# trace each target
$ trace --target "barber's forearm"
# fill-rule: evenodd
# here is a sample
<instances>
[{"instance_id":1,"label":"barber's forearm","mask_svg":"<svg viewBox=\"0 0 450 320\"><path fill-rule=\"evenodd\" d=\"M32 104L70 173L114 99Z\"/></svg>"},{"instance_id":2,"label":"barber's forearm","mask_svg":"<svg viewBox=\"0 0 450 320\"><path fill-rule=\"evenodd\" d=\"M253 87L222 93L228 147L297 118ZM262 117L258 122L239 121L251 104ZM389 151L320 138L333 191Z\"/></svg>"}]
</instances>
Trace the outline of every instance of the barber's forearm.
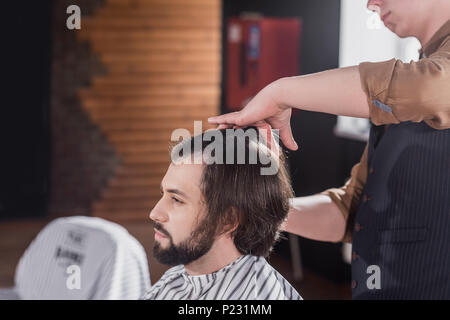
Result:
<instances>
[{"instance_id":1,"label":"barber's forearm","mask_svg":"<svg viewBox=\"0 0 450 320\"><path fill-rule=\"evenodd\" d=\"M286 223L281 227L285 231L296 234L306 238L322 241L337 242L343 238L346 226L346 222L338 207L332 202L331 198L326 195L319 194L311 196L295 198L291 199L291 206Z\"/></svg>"},{"instance_id":2,"label":"barber's forearm","mask_svg":"<svg viewBox=\"0 0 450 320\"><path fill-rule=\"evenodd\" d=\"M283 78L278 80L275 100L282 105L309 111L321 112L338 115L365 118L369 118L369 108L366 95L361 86L360 75L358 66L342 68L301 76Z\"/></svg>"}]
</instances>

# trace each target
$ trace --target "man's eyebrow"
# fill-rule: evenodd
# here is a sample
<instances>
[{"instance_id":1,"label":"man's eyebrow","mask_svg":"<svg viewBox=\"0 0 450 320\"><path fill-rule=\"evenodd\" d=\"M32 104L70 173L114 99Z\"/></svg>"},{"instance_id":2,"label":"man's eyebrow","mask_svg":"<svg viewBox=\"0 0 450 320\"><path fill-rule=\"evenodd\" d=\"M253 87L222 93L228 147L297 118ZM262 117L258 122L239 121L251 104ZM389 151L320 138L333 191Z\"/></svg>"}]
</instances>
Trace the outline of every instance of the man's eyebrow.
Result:
<instances>
[{"instance_id":1,"label":"man's eyebrow","mask_svg":"<svg viewBox=\"0 0 450 320\"><path fill-rule=\"evenodd\" d=\"M176 189L167 189L166 191L170 193L178 194L179 195L187 199L189 199L189 197L184 193L180 190ZM163 188L161 184L160 187L161 192L163 192Z\"/></svg>"}]
</instances>

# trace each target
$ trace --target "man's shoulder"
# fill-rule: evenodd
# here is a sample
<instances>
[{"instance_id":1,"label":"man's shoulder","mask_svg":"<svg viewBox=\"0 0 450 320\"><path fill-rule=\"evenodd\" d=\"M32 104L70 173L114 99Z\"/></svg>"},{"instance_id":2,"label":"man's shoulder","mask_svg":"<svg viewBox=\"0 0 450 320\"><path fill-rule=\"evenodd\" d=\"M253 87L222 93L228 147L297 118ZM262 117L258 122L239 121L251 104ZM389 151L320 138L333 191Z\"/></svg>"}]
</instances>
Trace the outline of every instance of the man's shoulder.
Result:
<instances>
[{"instance_id":1,"label":"man's shoulder","mask_svg":"<svg viewBox=\"0 0 450 320\"><path fill-rule=\"evenodd\" d=\"M184 272L184 265L179 265L172 267L166 271L158 281L158 282L162 282L167 280L167 279L176 277L180 275Z\"/></svg>"},{"instance_id":2,"label":"man's shoulder","mask_svg":"<svg viewBox=\"0 0 450 320\"><path fill-rule=\"evenodd\" d=\"M181 275L184 270L184 265L177 265L167 270L157 282L150 287L150 288L143 297L142 299L146 300L153 299L160 293L160 291L164 289L166 285L167 285L173 281L177 281L179 275Z\"/></svg>"},{"instance_id":3,"label":"man's shoulder","mask_svg":"<svg viewBox=\"0 0 450 320\"><path fill-rule=\"evenodd\" d=\"M252 269L253 277L253 281L255 282L254 295L253 299L274 300L301 300L302 298L295 289L263 256L254 256L253 259L254 265Z\"/></svg>"},{"instance_id":4,"label":"man's shoulder","mask_svg":"<svg viewBox=\"0 0 450 320\"><path fill-rule=\"evenodd\" d=\"M252 263L253 265L252 271L257 279L258 280L266 278L270 276L274 276L275 277L284 279L281 275L264 257L260 256L250 256L252 257L247 260L247 263Z\"/></svg>"}]
</instances>

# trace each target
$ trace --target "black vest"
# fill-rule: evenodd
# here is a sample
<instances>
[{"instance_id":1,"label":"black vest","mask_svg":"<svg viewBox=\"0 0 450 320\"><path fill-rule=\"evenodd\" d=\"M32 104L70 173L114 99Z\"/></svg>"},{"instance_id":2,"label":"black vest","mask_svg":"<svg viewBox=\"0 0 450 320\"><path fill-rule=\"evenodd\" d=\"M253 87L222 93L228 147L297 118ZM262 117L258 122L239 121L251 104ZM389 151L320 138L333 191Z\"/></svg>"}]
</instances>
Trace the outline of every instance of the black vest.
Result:
<instances>
[{"instance_id":1,"label":"black vest","mask_svg":"<svg viewBox=\"0 0 450 320\"><path fill-rule=\"evenodd\" d=\"M406 122L397 125L381 126L372 126L369 140L367 180L361 196L353 230L352 279L352 295L354 299L450 299L450 129L442 130L434 130L423 122L419 123ZM373 287L379 270L380 288Z\"/></svg>"}]
</instances>

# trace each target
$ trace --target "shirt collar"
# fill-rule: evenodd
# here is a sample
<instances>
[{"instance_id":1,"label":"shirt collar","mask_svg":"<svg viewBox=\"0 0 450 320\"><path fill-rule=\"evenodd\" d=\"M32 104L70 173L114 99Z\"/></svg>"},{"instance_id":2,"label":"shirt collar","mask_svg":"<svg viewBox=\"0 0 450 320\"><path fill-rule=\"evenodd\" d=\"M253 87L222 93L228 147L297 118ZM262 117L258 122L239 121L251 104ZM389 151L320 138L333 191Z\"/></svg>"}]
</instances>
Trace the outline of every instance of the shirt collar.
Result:
<instances>
[{"instance_id":1,"label":"shirt collar","mask_svg":"<svg viewBox=\"0 0 450 320\"><path fill-rule=\"evenodd\" d=\"M227 270L233 267L243 260L245 260L243 259L249 256L245 255L241 255L240 257L235 260L224 267L210 274L197 275L193 276L194 275L189 275L185 268L181 269L181 273L185 280L190 282L190 283L194 285L196 284L194 280L195 279L202 283L207 283L211 281L216 279L218 275L225 273Z\"/></svg>"},{"instance_id":2,"label":"shirt collar","mask_svg":"<svg viewBox=\"0 0 450 320\"><path fill-rule=\"evenodd\" d=\"M448 20L432 37L420 50L419 52L421 56L423 56L422 55L426 57L435 52L446 38L450 35L450 20Z\"/></svg>"},{"instance_id":3,"label":"shirt collar","mask_svg":"<svg viewBox=\"0 0 450 320\"><path fill-rule=\"evenodd\" d=\"M221 279L223 275L225 275L227 270L231 268L236 267L242 262L247 260L246 257L250 257L247 255L241 255L239 258L222 268L217 271L210 274L194 275L189 275L184 267L181 271L181 274L184 279L184 281L189 283L193 288L195 294L200 295L209 290L213 286L217 279Z\"/></svg>"}]
</instances>

